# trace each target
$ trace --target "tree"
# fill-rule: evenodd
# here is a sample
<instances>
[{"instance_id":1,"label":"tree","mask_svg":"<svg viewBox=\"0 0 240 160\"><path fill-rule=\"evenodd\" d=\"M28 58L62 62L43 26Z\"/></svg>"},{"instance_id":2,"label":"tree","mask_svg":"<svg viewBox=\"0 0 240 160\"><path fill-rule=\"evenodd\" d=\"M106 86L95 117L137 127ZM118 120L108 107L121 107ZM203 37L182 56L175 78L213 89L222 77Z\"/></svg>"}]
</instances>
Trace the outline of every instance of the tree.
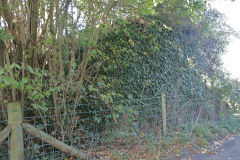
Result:
<instances>
[{"instance_id":1,"label":"tree","mask_svg":"<svg viewBox=\"0 0 240 160\"><path fill-rule=\"evenodd\" d=\"M1 48L4 54L1 54L2 59L1 63L2 67L1 80L3 90L2 94L7 96L9 100L17 100L21 99L23 105L26 98L34 103L42 101L44 97L49 96L51 90L55 106L67 100L65 99L61 102L57 102L58 96L57 92L61 92L68 96L72 84L82 86L86 78L86 69L91 56L95 53L96 43L100 33L104 31L107 26L113 24L115 19L125 16L129 16L149 12L150 14L153 3L151 0L147 0L139 2L134 0L129 1L101 0L103 1L91 0L84 1L76 0L69 0L65 1L51 0L46 1L42 0L14 1L16 0L0 0L1 26ZM50 78L50 88L46 90L44 84L36 81ZM80 55L76 53L80 42L83 47L84 52ZM11 90L11 95L7 94L9 89ZM11 80L6 83L6 78ZM36 93L35 98L34 97L32 93Z\"/></svg>"}]
</instances>

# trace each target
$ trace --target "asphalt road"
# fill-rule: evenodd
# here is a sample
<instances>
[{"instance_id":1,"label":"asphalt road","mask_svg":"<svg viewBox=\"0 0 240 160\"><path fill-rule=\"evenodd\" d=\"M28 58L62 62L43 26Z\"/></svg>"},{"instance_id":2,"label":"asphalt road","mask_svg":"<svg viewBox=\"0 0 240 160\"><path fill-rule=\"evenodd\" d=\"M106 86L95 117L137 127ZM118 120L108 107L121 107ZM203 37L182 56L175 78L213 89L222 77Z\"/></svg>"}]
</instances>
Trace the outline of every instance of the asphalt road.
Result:
<instances>
[{"instance_id":1,"label":"asphalt road","mask_svg":"<svg viewBox=\"0 0 240 160\"><path fill-rule=\"evenodd\" d=\"M216 154L210 154L212 155L206 154L199 154L194 156L191 160L240 160L240 136L235 136L224 142L222 146L221 151Z\"/></svg>"}]
</instances>

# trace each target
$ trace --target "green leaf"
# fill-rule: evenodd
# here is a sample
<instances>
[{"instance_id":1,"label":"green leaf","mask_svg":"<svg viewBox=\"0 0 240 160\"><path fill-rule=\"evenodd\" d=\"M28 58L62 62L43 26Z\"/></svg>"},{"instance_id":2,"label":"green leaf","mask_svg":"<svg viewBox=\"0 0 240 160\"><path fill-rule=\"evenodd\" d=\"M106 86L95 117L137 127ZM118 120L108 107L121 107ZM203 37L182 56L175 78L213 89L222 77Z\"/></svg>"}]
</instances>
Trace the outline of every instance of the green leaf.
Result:
<instances>
[{"instance_id":1,"label":"green leaf","mask_svg":"<svg viewBox=\"0 0 240 160\"><path fill-rule=\"evenodd\" d=\"M1 68L0 71L0 75L3 75L5 73L3 68Z\"/></svg>"},{"instance_id":2,"label":"green leaf","mask_svg":"<svg viewBox=\"0 0 240 160\"><path fill-rule=\"evenodd\" d=\"M44 106L45 107L40 107L44 112L48 111L48 108Z\"/></svg>"},{"instance_id":3,"label":"green leaf","mask_svg":"<svg viewBox=\"0 0 240 160\"><path fill-rule=\"evenodd\" d=\"M93 91L98 92L99 90L98 89L93 87L93 85L89 85L89 91Z\"/></svg>"},{"instance_id":4,"label":"green leaf","mask_svg":"<svg viewBox=\"0 0 240 160\"><path fill-rule=\"evenodd\" d=\"M0 88L4 88L8 86L6 83L0 83Z\"/></svg>"},{"instance_id":5,"label":"green leaf","mask_svg":"<svg viewBox=\"0 0 240 160\"><path fill-rule=\"evenodd\" d=\"M34 74L34 70L33 69L31 66L27 66L28 69L30 73Z\"/></svg>"},{"instance_id":6,"label":"green leaf","mask_svg":"<svg viewBox=\"0 0 240 160\"><path fill-rule=\"evenodd\" d=\"M37 110L39 108L37 104L32 104L33 108Z\"/></svg>"},{"instance_id":7,"label":"green leaf","mask_svg":"<svg viewBox=\"0 0 240 160\"><path fill-rule=\"evenodd\" d=\"M22 83L25 84L29 82L29 79L25 77L22 79Z\"/></svg>"},{"instance_id":8,"label":"green leaf","mask_svg":"<svg viewBox=\"0 0 240 160\"><path fill-rule=\"evenodd\" d=\"M10 84L11 78L8 76L4 76L3 79L4 82L8 87L11 83Z\"/></svg>"},{"instance_id":9,"label":"green leaf","mask_svg":"<svg viewBox=\"0 0 240 160\"><path fill-rule=\"evenodd\" d=\"M90 61L93 59L90 57L88 57L87 60Z\"/></svg>"},{"instance_id":10,"label":"green leaf","mask_svg":"<svg viewBox=\"0 0 240 160\"><path fill-rule=\"evenodd\" d=\"M99 117L96 117L95 115L94 120L95 122L99 123L103 120Z\"/></svg>"},{"instance_id":11,"label":"green leaf","mask_svg":"<svg viewBox=\"0 0 240 160\"><path fill-rule=\"evenodd\" d=\"M19 65L15 63L14 62L11 66L11 70L12 69L15 67L20 70L21 69L20 65Z\"/></svg>"},{"instance_id":12,"label":"green leaf","mask_svg":"<svg viewBox=\"0 0 240 160\"><path fill-rule=\"evenodd\" d=\"M44 97L45 96L49 97L51 95L51 91L47 90L49 91L45 91L44 93Z\"/></svg>"},{"instance_id":13,"label":"green leaf","mask_svg":"<svg viewBox=\"0 0 240 160\"><path fill-rule=\"evenodd\" d=\"M32 55L28 54L27 56L26 54L26 58L30 59L31 57L32 59Z\"/></svg>"}]
</instances>

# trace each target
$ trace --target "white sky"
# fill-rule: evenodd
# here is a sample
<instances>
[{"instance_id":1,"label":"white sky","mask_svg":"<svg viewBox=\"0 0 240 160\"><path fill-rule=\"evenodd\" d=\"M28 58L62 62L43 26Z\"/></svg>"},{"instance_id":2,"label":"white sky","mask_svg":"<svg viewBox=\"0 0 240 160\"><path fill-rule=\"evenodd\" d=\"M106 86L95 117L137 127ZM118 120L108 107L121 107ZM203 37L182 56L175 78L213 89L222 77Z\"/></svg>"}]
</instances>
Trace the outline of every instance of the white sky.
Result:
<instances>
[{"instance_id":1,"label":"white sky","mask_svg":"<svg viewBox=\"0 0 240 160\"><path fill-rule=\"evenodd\" d=\"M240 0L235 0L235 2L231 2L231 0L216 0L210 4L215 8L226 15L225 16L229 19L227 21L230 25L232 27L237 31L240 31ZM232 38L232 41L231 41L227 51L226 55L223 56L222 59L224 63L224 68L231 73L231 77L240 79L240 39L234 38Z\"/></svg>"}]
</instances>

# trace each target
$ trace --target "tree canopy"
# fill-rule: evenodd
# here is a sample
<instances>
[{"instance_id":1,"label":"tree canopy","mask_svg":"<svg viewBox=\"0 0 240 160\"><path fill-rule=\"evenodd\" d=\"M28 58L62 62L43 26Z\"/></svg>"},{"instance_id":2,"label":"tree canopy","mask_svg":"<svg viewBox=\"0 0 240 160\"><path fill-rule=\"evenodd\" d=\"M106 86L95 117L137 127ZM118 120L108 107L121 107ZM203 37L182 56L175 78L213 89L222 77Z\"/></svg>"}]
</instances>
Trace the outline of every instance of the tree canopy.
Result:
<instances>
[{"instance_id":1,"label":"tree canopy","mask_svg":"<svg viewBox=\"0 0 240 160\"><path fill-rule=\"evenodd\" d=\"M229 41L228 36L234 33L224 21L224 16L217 11L207 8L207 1L183 0L146 0L142 1L134 0L68 0L64 1L52 0L22 0L18 1L12 0L0 0L0 37L1 41L0 46L0 77L1 99L10 101L21 100L22 104L46 110L49 104L56 106L75 103L83 98L96 97L108 102L124 97L148 95L152 96L157 94L164 89L166 90L173 89L189 96L200 96L204 88L208 87L207 82L211 82L212 87L217 76L222 74L220 57L225 51ZM196 90L195 95L188 93L190 89Z\"/></svg>"}]
</instances>

